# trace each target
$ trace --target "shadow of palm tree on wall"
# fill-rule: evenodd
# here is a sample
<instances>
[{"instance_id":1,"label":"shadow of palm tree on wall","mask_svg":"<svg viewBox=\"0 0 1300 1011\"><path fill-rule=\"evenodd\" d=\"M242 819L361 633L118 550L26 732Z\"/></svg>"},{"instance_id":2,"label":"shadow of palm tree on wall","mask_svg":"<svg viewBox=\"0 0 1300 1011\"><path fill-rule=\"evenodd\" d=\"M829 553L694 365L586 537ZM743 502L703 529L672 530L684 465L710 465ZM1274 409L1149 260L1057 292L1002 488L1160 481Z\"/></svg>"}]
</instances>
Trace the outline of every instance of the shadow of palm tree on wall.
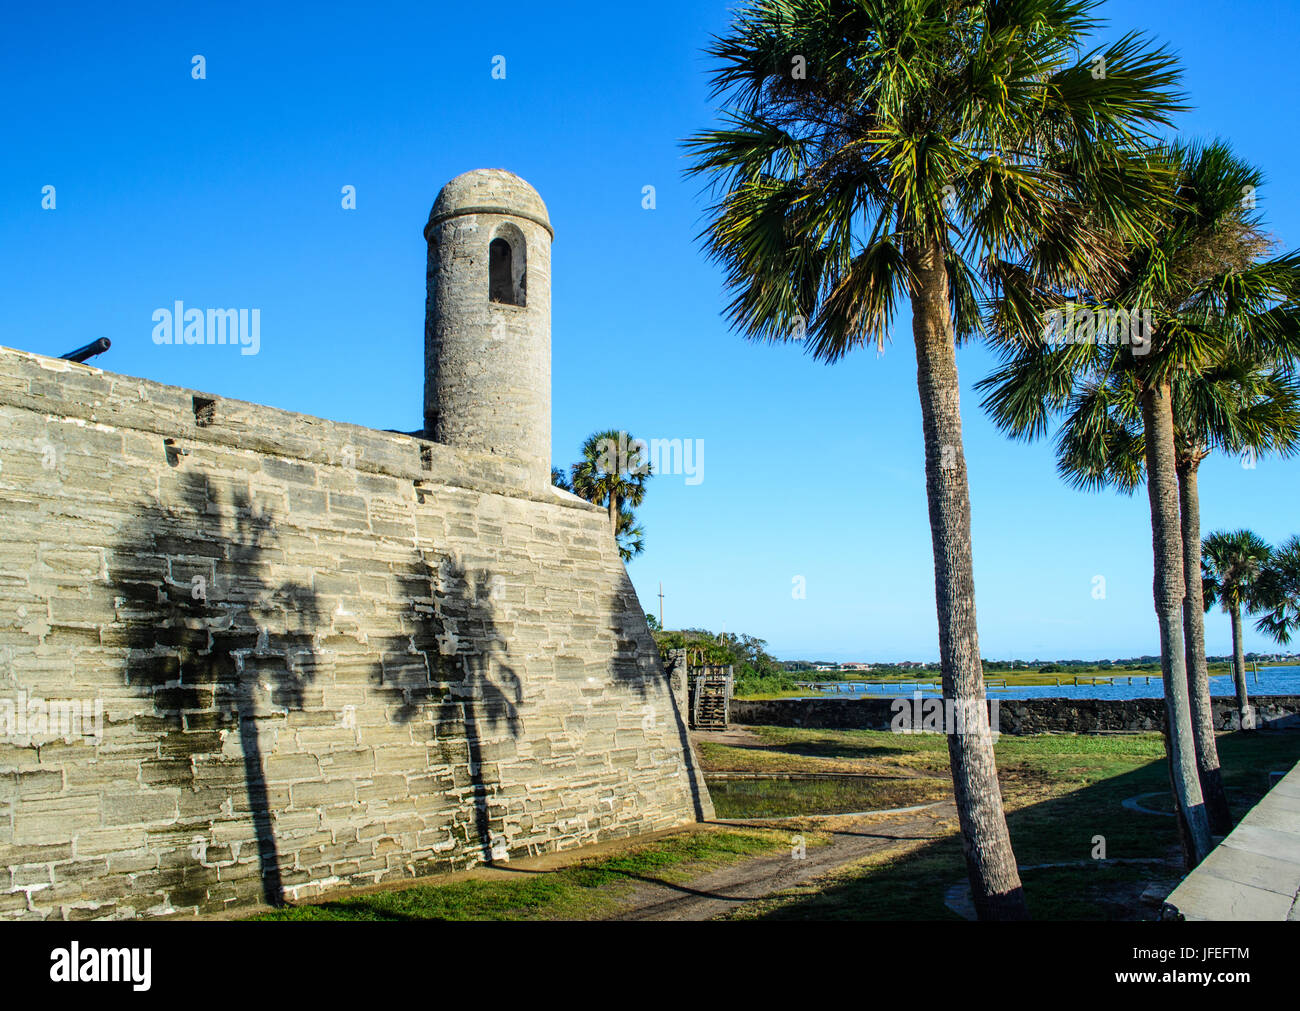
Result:
<instances>
[{"instance_id":1,"label":"shadow of palm tree on wall","mask_svg":"<svg viewBox=\"0 0 1300 1011\"><path fill-rule=\"evenodd\" d=\"M125 680L152 700L156 717L137 717L136 730L159 735L159 759L146 765L147 776L200 793L232 782L225 769L241 763L248 813L254 827L263 897L271 905L283 902L282 876L272 817L273 800L266 780L263 739L288 712L302 709L315 676L315 633L321 622L319 601L312 588L292 582L276 585L265 580L266 557L275 541L275 520L240 490L223 504L201 473L177 473L179 494L175 507L147 507L109 556L108 570L128 651ZM185 904L184 893L202 893L217 882L215 869L198 860L163 883L183 893L172 905ZM238 734L239 758L229 754L224 740L232 730ZM180 817L192 827L203 819L204 805L196 800L193 818Z\"/></svg>"},{"instance_id":2,"label":"shadow of palm tree on wall","mask_svg":"<svg viewBox=\"0 0 1300 1011\"><path fill-rule=\"evenodd\" d=\"M668 713L662 715L652 707L647 708L646 716L653 720L666 719L677 740L696 821L704 821L707 816L703 793L703 774L698 764L690 738L687 714L681 711L679 700L672 687L673 674L686 679L686 669L675 672L661 660L657 644L649 630L635 590L624 567L616 590L607 603L609 623L617 638L614 671L616 680L632 688L643 702L650 693L650 682L658 682Z\"/></svg>"},{"instance_id":3,"label":"shadow of palm tree on wall","mask_svg":"<svg viewBox=\"0 0 1300 1011\"><path fill-rule=\"evenodd\" d=\"M427 724L428 742L451 770L453 788L465 791L465 823L456 820L457 850L489 863L507 856L498 762L524 730L519 712L523 689L494 616L505 580L484 567L468 571L456 558L416 551L408 561L388 565L404 610L366 630L341 608L345 598L272 576L287 560L277 517L240 487L226 493L227 479L179 469L181 458L168 454L174 470L165 505L146 503L109 553L108 578L127 652L124 680L152 703L154 714L135 717L136 731L158 740L159 757L145 764L149 782L181 787L184 795L175 849L189 848L196 837L207 837L206 857L224 849L210 843L213 823L245 817L253 823L263 901L280 906L286 898L275 812L289 805L289 788L267 780L267 765L278 731L292 724L290 713L324 709L323 688L334 677L334 651L320 644L350 637L367 658L372 686L398 699L389 716L394 722ZM159 872L158 888L169 892L171 906L202 905L220 881L213 861L195 857L189 864ZM252 898L231 885L222 898ZM239 754L225 742L236 733Z\"/></svg>"},{"instance_id":4,"label":"shadow of palm tree on wall","mask_svg":"<svg viewBox=\"0 0 1300 1011\"><path fill-rule=\"evenodd\" d=\"M524 731L519 709L522 699L522 682L513 667L505 662L508 647L495 619L495 602L505 591L505 579L485 568L469 570L453 555L434 560L425 552L417 552L416 560L401 575L402 586L411 603L409 634L387 638L380 643L381 661L374 674L381 687L402 693L403 702L394 715L399 722L431 721L431 736L447 738L449 728L462 725L474 831L463 839L467 847L477 849L481 861L488 864L508 858L503 805L497 798L501 777L493 767L505 745L503 739L518 739ZM454 769L459 766L454 751L448 757Z\"/></svg>"}]
</instances>

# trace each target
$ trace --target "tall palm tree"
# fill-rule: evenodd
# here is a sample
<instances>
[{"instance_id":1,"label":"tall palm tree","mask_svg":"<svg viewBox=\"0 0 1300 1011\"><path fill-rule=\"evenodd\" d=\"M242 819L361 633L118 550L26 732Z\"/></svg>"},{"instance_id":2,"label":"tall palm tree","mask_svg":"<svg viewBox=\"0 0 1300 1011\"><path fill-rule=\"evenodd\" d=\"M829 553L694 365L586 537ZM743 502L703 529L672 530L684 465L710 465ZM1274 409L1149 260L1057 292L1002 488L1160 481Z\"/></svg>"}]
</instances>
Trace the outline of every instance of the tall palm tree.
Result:
<instances>
[{"instance_id":1,"label":"tall palm tree","mask_svg":"<svg viewBox=\"0 0 1300 1011\"><path fill-rule=\"evenodd\" d=\"M582 445L580 461L572 466L572 491L586 500L607 507L612 534L617 538L619 531L620 511L623 506L639 506L643 501L651 468L642 444L621 430L607 430L592 434Z\"/></svg>"},{"instance_id":2,"label":"tall palm tree","mask_svg":"<svg viewBox=\"0 0 1300 1011\"><path fill-rule=\"evenodd\" d=\"M990 266L1036 247L1036 264L1045 271L1071 274L1105 261L1111 235L1138 232L1157 198L1149 167L1133 148L1177 107L1174 57L1133 35L1081 58L1084 41L1100 26L1090 0L756 0L740 8L729 31L712 44L714 96L723 99L723 125L690 138L693 167L719 195L704 236L710 253L726 268L732 323L751 340L802 340L815 357L832 362L868 343L882 349L901 297L910 300L922 418L944 695L975 715L985 711L975 612L968 477L962 442L955 344L982 332L978 299ZM948 737L950 764L975 906L981 918L1024 918L1026 907L1003 810L987 721ZM1098 191L1108 198L1084 207L1080 196Z\"/></svg>"},{"instance_id":3,"label":"tall palm tree","mask_svg":"<svg viewBox=\"0 0 1300 1011\"><path fill-rule=\"evenodd\" d=\"M1300 625L1300 536L1292 536L1279 548L1274 550L1257 584L1260 610L1267 612L1256 622L1256 630L1269 635L1281 644L1288 644Z\"/></svg>"},{"instance_id":4,"label":"tall palm tree","mask_svg":"<svg viewBox=\"0 0 1300 1011\"><path fill-rule=\"evenodd\" d=\"M1183 612L1185 650L1197 767L1211 833L1222 836L1232 829L1216 743L1205 646L1200 558L1201 544L1198 477L1200 464L1216 448L1232 454L1278 452L1288 456L1300 447L1300 384L1282 368L1232 360L1215 364L1201 372L1176 375L1172 389L1186 595ZM1057 469L1072 486L1091 491L1110 486L1128 495L1144 480L1144 446L1137 384L1129 373L1116 371L1097 381L1085 381L1072 394L1056 441Z\"/></svg>"},{"instance_id":5,"label":"tall palm tree","mask_svg":"<svg viewBox=\"0 0 1300 1011\"><path fill-rule=\"evenodd\" d=\"M1202 548L1199 494L1199 467L1215 448L1234 454L1294 453L1300 443L1300 388L1286 367L1265 368L1256 363L1230 361L1200 374L1188 373L1175 383L1175 415L1180 421L1176 434L1185 582L1184 632L1198 769L1205 795L1211 832L1225 836L1232 827L1218 758L1205 643L1203 586L1200 572Z\"/></svg>"},{"instance_id":6,"label":"tall palm tree","mask_svg":"<svg viewBox=\"0 0 1300 1011\"><path fill-rule=\"evenodd\" d=\"M1230 617L1233 643L1233 670L1240 721L1243 729L1255 729L1247 693L1242 628L1242 611L1261 610L1264 603L1259 592L1261 579L1270 562L1272 549L1264 540L1249 530L1213 533L1204 539L1201 565L1204 605L1207 610L1217 602Z\"/></svg>"},{"instance_id":7,"label":"tall palm tree","mask_svg":"<svg viewBox=\"0 0 1300 1011\"><path fill-rule=\"evenodd\" d=\"M1053 414L1078 408L1074 398L1112 400L1121 394L1132 397L1123 431L1111 437L1142 447L1153 533L1154 599L1160 635L1171 772L1187 838L1189 863L1208 853L1209 831L1196 760L1183 626L1188 581L1181 515L1196 513L1194 501L1180 501L1179 444L1175 437L1175 391L1180 379L1232 361L1275 363L1289 371L1300 348L1300 256L1289 254L1257 263L1259 225L1241 195L1262 182L1258 171L1233 156L1224 144L1199 147L1175 145L1151 153L1169 167L1166 211L1151 238L1127 242L1116 269L1098 284L1070 287L1022 269L1005 271L990 314L1003 354L1003 366L978 385L990 391L984 402L998 425L1015 436L1031 439L1046 432ZM1126 332L1121 338L1054 343L1042 327L1047 313L1090 313L1118 308L1151 319L1139 341ZM1194 442L1184 470L1198 454Z\"/></svg>"},{"instance_id":8,"label":"tall palm tree","mask_svg":"<svg viewBox=\"0 0 1300 1011\"><path fill-rule=\"evenodd\" d=\"M1199 465L1216 448L1234 454L1260 455L1271 451L1288 457L1300 447L1300 387L1286 365L1266 369L1255 363L1231 361L1200 374L1188 373L1175 386L1175 416L1186 421L1177 427L1177 457L1186 593L1184 605L1184 632L1198 769L1205 796L1211 832L1225 836L1232 828L1217 751L1204 631L1205 606L1200 566L1203 551L1199 499Z\"/></svg>"}]
</instances>

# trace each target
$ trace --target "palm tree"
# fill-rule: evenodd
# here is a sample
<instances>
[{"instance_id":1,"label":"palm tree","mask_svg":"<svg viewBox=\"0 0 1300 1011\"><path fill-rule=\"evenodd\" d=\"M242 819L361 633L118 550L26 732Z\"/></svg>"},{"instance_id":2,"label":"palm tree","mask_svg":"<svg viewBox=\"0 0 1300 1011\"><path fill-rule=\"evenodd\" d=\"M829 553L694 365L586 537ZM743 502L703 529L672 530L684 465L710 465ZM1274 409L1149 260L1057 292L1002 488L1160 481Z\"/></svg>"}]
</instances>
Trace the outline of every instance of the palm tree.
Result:
<instances>
[{"instance_id":1,"label":"palm tree","mask_svg":"<svg viewBox=\"0 0 1300 1011\"><path fill-rule=\"evenodd\" d=\"M573 492L573 488L570 480L564 469L552 466L551 471L551 479L552 485L565 491Z\"/></svg>"},{"instance_id":2,"label":"palm tree","mask_svg":"<svg viewBox=\"0 0 1300 1011\"><path fill-rule=\"evenodd\" d=\"M1242 611L1261 610L1264 603L1259 594L1259 583L1271 560L1271 549L1265 541L1249 530L1244 529L1231 532L1215 532L1204 539L1201 565L1204 605L1206 611L1217 602L1230 617L1233 643L1233 670L1242 729L1254 729L1254 722L1248 699L1244 665L1245 661L1242 634Z\"/></svg>"},{"instance_id":3,"label":"palm tree","mask_svg":"<svg viewBox=\"0 0 1300 1011\"><path fill-rule=\"evenodd\" d=\"M625 563L629 561L634 557L643 553L645 545L643 528L637 521L632 510L624 505L620 510L616 539L619 548L620 556Z\"/></svg>"},{"instance_id":4,"label":"palm tree","mask_svg":"<svg viewBox=\"0 0 1300 1011\"><path fill-rule=\"evenodd\" d=\"M1176 375L1173 385L1173 405L1186 595L1183 612L1186 661L1198 772L1211 833L1222 836L1232 829L1217 749L1204 638L1204 613L1200 572L1201 544L1198 477L1200 464L1215 448L1232 454L1278 452L1288 456L1300 446L1300 384L1282 369L1234 360L1215 364L1201 372ZM1084 382L1072 393L1056 443L1058 472L1074 487L1090 491L1110 487L1130 495L1144 479L1144 446L1137 384L1128 372L1112 372L1101 382Z\"/></svg>"},{"instance_id":5,"label":"palm tree","mask_svg":"<svg viewBox=\"0 0 1300 1011\"><path fill-rule=\"evenodd\" d=\"M1200 464L1214 450L1254 456L1274 452L1290 456L1300 445L1300 389L1287 361L1280 365L1230 358L1197 371L1175 374L1172 393L1186 596L1183 611L1184 644L1198 772L1211 833L1222 836L1232 829L1216 744L1204 631L1204 611L1200 573L1201 543L1198 476ZM1137 382L1130 371L1114 371L1086 381L1071 395L1057 443L1058 470L1072 485L1092 491L1108 485L1130 494L1144 478L1144 444ZM1217 237L1218 257L1224 262L1250 265L1271 245L1257 223L1243 220L1238 229L1224 229ZM1239 179L1244 166L1219 144L1194 157L1217 171L1234 165Z\"/></svg>"},{"instance_id":6,"label":"palm tree","mask_svg":"<svg viewBox=\"0 0 1300 1011\"><path fill-rule=\"evenodd\" d=\"M1281 644L1288 644L1296 630L1300 628L1300 536L1293 536L1279 548L1274 550L1257 584L1259 609L1266 612L1256 623L1256 630L1269 635Z\"/></svg>"},{"instance_id":7,"label":"palm tree","mask_svg":"<svg viewBox=\"0 0 1300 1011\"><path fill-rule=\"evenodd\" d=\"M644 443L630 437L626 431L607 430L592 434L582 445L580 461L572 466L572 491L586 500L607 507L612 533L618 538L622 506L640 506L644 498L647 480L651 475L651 467L646 455Z\"/></svg>"},{"instance_id":8,"label":"palm tree","mask_svg":"<svg viewBox=\"0 0 1300 1011\"><path fill-rule=\"evenodd\" d=\"M1202 551L1199 487L1199 465L1216 448L1235 454L1293 453L1300 442L1300 393L1294 377L1282 366L1266 369L1257 363L1228 362L1199 374L1188 373L1175 383L1175 416L1184 422L1177 427L1177 458L1185 583L1184 634L1198 771L1205 797L1210 828L1215 835L1227 835L1232 825L1217 751L1205 640L1203 586L1199 569Z\"/></svg>"},{"instance_id":9,"label":"palm tree","mask_svg":"<svg viewBox=\"0 0 1300 1011\"><path fill-rule=\"evenodd\" d=\"M1070 287L1020 268L1002 273L1003 288L989 312L1003 352L1003 366L977 385L990 391L984 402L998 425L1017 437L1033 438L1046 432L1051 415L1064 411L1105 417L1104 404L1128 396L1123 428L1101 437L1118 440L1110 449L1115 469L1109 476L1119 481L1140 438L1152 519L1155 605L1160 632L1171 771L1187 838L1189 863L1208 853L1209 831L1198 775L1183 628L1189 579L1182 532L1183 514L1200 529L1197 503L1180 500L1180 447L1175 435L1175 390L1204 391L1195 384L1179 387L1180 380L1231 361L1273 363L1288 373L1300 348L1297 302L1300 291L1300 256L1291 254L1260 262L1259 224L1241 195L1262 181L1257 170L1233 156L1223 143L1201 147L1172 146L1152 152L1152 161L1169 166L1165 213L1150 238L1128 242L1110 277L1088 286ZM1129 332L1081 342L1051 343L1041 325L1047 313L1108 312L1120 306L1151 321L1140 341ZM1184 432L1184 472L1200 460L1197 439L1206 433ZM1185 482L1181 491L1195 491L1195 483Z\"/></svg>"},{"instance_id":10,"label":"palm tree","mask_svg":"<svg viewBox=\"0 0 1300 1011\"><path fill-rule=\"evenodd\" d=\"M729 32L713 41L714 95L723 99L723 125L690 138L694 172L706 176L719 197L704 235L709 251L726 268L732 323L751 340L801 340L818 360L836 361L855 348L884 343L901 297L910 300L922 418L944 695L975 715L985 713L974 596L968 477L962 443L955 344L982 332L978 298L990 269L1034 245L1041 270L1069 273L1106 260L1109 236L1138 230L1156 202L1150 172L1135 143L1177 108L1175 60L1133 34L1080 60L1083 43L1099 26L1090 0L756 0L739 9ZM1023 918L1027 910L1003 811L990 732L985 723L948 737L950 764L975 906L981 918ZM1104 191L1108 199L1084 210L1080 195Z\"/></svg>"}]
</instances>

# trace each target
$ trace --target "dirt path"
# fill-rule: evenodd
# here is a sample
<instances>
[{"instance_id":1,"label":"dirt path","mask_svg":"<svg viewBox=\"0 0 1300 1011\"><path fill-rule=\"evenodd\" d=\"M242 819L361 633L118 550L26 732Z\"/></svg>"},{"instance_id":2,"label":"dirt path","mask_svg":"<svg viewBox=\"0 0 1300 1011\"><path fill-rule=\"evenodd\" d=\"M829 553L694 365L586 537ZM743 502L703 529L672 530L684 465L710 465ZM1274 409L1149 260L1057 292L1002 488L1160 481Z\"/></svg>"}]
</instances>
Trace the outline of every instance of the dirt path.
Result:
<instances>
[{"instance_id":1,"label":"dirt path","mask_svg":"<svg viewBox=\"0 0 1300 1011\"><path fill-rule=\"evenodd\" d=\"M693 742L706 741L730 746L768 749L768 742L748 728L740 725L733 725L724 730L692 730L690 735Z\"/></svg>"},{"instance_id":2,"label":"dirt path","mask_svg":"<svg viewBox=\"0 0 1300 1011\"><path fill-rule=\"evenodd\" d=\"M638 884L621 911L609 918L619 920L656 920L679 921L710 919L875 853L904 848L949 834L955 826L956 812L950 801L903 813L854 815L821 818L767 819L760 821L720 821L716 824L780 828L788 825L792 839L809 831L830 832L830 843L806 847L804 859L795 859L790 850L778 856L756 858L719 869L683 884L647 879Z\"/></svg>"}]
</instances>

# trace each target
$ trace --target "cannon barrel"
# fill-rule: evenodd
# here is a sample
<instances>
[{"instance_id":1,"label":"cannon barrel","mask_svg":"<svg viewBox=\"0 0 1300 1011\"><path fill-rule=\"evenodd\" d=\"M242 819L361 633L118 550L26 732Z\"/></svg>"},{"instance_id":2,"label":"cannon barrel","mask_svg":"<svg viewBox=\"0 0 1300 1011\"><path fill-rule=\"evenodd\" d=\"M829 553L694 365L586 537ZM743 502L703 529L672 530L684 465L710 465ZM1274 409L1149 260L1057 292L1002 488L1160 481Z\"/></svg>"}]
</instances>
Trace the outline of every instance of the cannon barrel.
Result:
<instances>
[{"instance_id":1,"label":"cannon barrel","mask_svg":"<svg viewBox=\"0 0 1300 1011\"><path fill-rule=\"evenodd\" d=\"M111 344L110 340L106 338L100 338L85 346L63 355L59 357L67 360L82 363L95 356L105 352L110 348Z\"/></svg>"}]
</instances>

